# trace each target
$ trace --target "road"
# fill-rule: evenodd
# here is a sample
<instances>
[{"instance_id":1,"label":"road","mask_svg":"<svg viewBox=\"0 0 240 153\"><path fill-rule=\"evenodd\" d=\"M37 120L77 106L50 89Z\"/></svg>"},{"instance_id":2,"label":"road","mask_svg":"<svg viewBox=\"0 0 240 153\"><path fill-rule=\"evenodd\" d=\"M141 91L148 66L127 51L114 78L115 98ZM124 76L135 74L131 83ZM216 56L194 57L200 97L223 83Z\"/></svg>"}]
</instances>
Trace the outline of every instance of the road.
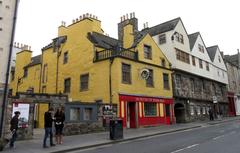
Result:
<instances>
[{"instance_id":1,"label":"road","mask_svg":"<svg viewBox=\"0 0 240 153\"><path fill-rule=\"evenodd\" d=\"M122 142L117 144L113 144L99 147L82 150L74 151L69 153L240 153L240 121L230 121L232 122L223 123L216 125L211 125L203 127L196 129L194 129L178 132L156 136L138 139L138 140Z\"/></svg>"}]
</instances>

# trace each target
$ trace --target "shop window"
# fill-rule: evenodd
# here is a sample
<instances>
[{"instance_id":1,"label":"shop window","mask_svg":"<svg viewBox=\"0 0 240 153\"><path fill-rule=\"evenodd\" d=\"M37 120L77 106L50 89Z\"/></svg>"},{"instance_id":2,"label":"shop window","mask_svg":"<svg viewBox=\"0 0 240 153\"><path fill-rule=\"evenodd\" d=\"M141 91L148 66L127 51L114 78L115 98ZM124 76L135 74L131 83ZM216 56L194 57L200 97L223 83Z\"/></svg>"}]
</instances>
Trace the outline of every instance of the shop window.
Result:
<instances>
[{"instance_id":1,"label":"shop window","mask_svg":"<svg viewBox=\"0 0 240 153\"><path fill-rule=\"evenodd\" d=\"M169 117L170 115L170 106L171 105L167 104L165 106L166 117Z\"/></svg>"},{"instance_id":2,"label":"shop window","mask_svg":"<svg viewBox=\"0 0 240 153\"><path fill-rule=\"evenodd\" d=\"M193 117L194 113L194 106L190 106L190 113Z\"/></svg>"},{"instance_id":3,"label":"shop window","mask_svg":"<svg viewBox=\"0 0 240 153\"><path fill-rule=\"evenodd\" d=\"M203 107L202 110L202 114L205 115L206 113L206 107Z\"/></svg>"},{"instance_id":4,"label":"shop window","mask_svg":"<svg viewBox=\"0 0 240 153\"><path fill-rule=\"evenodd\" d=\"M84 121L90 121L92 117L91 118L92 114L92 108L85 108L84 111Z\"/></svg>"},{"instance_id":5,"label":"shop window","mask_svg":"<svg viewBox=\"0 0 240 153\"><path fill-rule=\"evenodd\" d=\"M199 106L197 106L197 115L200 115L201 113L201 107Z\"/></svg>"},{"instance_id":6,"label":"shop window","mask_svg":"<svg viewBox=\"0 0 240 153\"><path fill-rule=\"evenodd\" d=\"M80 121L80 108L70 108L70 121Z\"/></svg>"},{"instance_id":7,"label":"shop window","mask_svg":"<svg viewBox=\"0 0 240 153\"><path fill-rule=\"evenodd\" d=\"M157 106L156 108L156 103L152 103L146 102L144 104L144 110L145 116L156 116L157 114L157 110L156 112Z\"/></svg>"}]
</instances>

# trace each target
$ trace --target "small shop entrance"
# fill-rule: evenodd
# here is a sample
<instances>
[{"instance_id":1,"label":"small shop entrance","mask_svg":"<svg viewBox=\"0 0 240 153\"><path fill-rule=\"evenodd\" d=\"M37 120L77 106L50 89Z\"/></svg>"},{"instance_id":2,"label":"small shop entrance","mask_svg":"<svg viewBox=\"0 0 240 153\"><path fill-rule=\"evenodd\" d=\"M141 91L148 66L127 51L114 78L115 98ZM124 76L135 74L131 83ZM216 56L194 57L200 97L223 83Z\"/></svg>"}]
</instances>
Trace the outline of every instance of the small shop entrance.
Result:
<instances>
[{"instance_id":1,"label":"small shop entrance","mask_svg":"<svg viewBox=\"0 0 240 153\"><path fill-rule=\"evenodd\" d=\"M175 105L174 110L176 119L176 123L184 123L185 121L185 109L183 104L178 103L176 104Z\"/></svg>"},{"instance_id":2,"label":"small shop entrance","mask_svg":"<svg viewBox=\"0 0 240 153\"><path fill-rule=\"evenodd\" d=\"M136 119L137 121L136 116L136 102L127 102L127 128L134 128L138 127L136 125Z\"/></svg>"}]
</instances>

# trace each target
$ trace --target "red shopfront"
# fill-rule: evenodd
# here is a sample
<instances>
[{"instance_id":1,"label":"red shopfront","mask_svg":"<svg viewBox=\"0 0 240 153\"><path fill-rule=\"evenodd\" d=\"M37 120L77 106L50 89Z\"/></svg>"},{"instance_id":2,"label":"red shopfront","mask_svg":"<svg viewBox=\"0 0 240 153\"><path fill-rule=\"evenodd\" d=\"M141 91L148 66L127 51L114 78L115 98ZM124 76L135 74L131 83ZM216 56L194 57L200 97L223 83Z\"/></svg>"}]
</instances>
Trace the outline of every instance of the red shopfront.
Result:
<instances>
[{"instance_id":1,"label":"red shopfront","mask_svg":"<svg viewBox=\"0 0 240 153\"><path fill-rule=\"evenodd\" d=\"M155 126L163 124L170 124L175 123L174 117L173 100L172 98L167 99L167 98L150 97L146 96L126 95L121 94L120 96L119 94L119 117L123 119L123 127L132 128L134 128L146 126Z\"/></svg>"}]
</instances>

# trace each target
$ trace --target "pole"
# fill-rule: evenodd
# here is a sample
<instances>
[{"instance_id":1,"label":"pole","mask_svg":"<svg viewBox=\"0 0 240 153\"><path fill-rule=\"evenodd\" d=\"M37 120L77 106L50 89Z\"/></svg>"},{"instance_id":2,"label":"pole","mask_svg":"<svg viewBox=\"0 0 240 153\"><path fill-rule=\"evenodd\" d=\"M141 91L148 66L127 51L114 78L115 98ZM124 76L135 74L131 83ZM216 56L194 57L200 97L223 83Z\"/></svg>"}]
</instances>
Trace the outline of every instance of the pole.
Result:
<instances>
[{"instance_id":1,"label":"pole","mask_svg":"<svg viewBox=\"0 0 240 153\"><path fill-rule=\"evenodd\" d=\"M15 4L14 15L13 19L13 23L11 37L9 48L8 62L7 65L6 78L4 88L3 98L2 109L1 119L0 130L0 138L4 137L3 136L3 131L4 117L6 106L7 98L8 88L9 74L11 62L12 53L14 37L15 35L15 30L17 17L18 3L19 0L14 0L16 1Z\"/></svg>"}]
</instances>

